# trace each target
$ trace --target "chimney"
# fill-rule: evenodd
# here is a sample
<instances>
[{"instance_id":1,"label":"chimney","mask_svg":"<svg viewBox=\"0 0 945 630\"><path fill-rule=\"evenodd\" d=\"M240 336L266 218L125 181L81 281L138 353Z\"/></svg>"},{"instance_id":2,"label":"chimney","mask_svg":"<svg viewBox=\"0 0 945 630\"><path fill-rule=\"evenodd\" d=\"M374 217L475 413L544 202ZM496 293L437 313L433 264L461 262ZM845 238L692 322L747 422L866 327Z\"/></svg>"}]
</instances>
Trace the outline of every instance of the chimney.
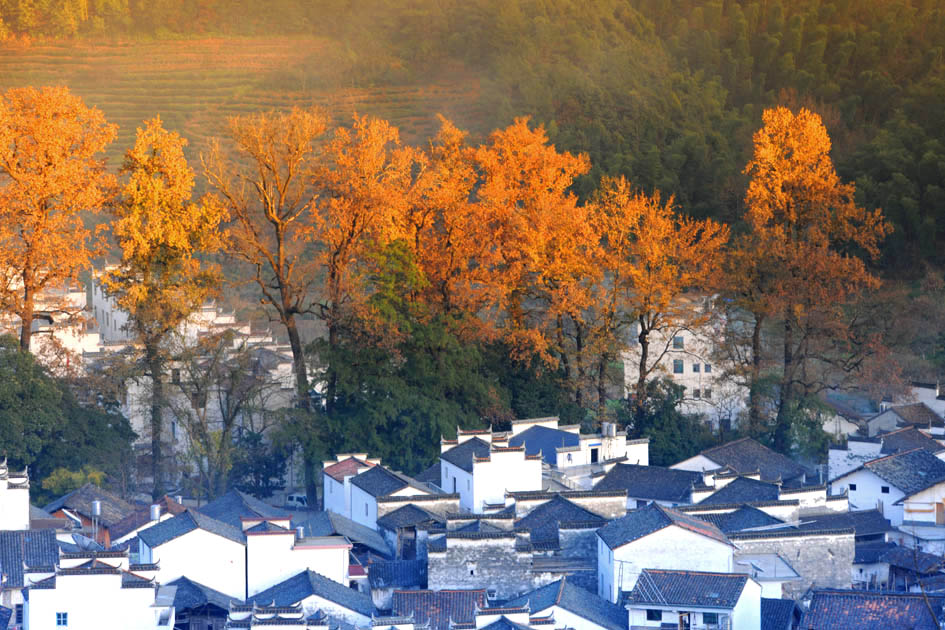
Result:
<instances>
[{"instance_id":1,"label":"chimney","mask_svg":"<svg viewBox=\"0 0 945 630\"><path fill-rule=\"evenodd\" d=\"M96 518L101 517L101 504L100 500L93 500L91 505L92 509L92 516Z\"/></svg>"},{"instance_id":2,"label":"chimney","mask_svg":"<svg viewBox=\"0 0 945 630\"><path fill-rule=\"evenodd\" d=\"M175 497L175 501L179 504L183 505L183 499L182 495L176 495Z\"/></svg>"},{"instance_id":3,"label":"chimney","mask_svg":"<svg viewBox=\"0 0 945 630\"><path fill-rule=\"evenodd\" d=\"M300 525L296 527L297 536L297 540L302 540L305 536L304 531L305 529L303 525Z\"/></svg>"},{"instance_id":4,"label":"chimney","mask_svg":"<svg viewBox=\"0 0 945 630\"><path fill-rule=\"evenodd\" d=\"M160 513L161 509L159 504L151 504L150 507L150 521L156 522L160 520Z\"/></svg>"}]
</instances>

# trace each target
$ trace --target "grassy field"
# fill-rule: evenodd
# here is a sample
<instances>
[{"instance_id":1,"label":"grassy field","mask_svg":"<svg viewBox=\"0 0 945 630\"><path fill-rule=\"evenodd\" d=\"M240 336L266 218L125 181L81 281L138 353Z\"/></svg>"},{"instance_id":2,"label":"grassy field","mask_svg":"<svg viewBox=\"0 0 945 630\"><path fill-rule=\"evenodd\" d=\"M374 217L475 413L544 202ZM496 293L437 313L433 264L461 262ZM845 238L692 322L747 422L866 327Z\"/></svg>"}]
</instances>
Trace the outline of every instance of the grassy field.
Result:
<instances>
[{"instance_id":1,"label":"grassy field","mask_svg":"<svg viewBox=\"0 0 945 630\"><path fill-rule=\"evenodd\" d=\"M109 165L118 165L122 153L132 144L136 127L145 119L160 114L167 128L178 131L190 141L189 158L195 162L210 137L221 135L226 116L247 112L317 104L326 108L337 122L345 122L355 113L382 116L400 128L405 142L422 143L437 129L436 114L441 113L463 127L479 128L482 115L477 82L459 72L418 85L355 87L345 71L344 54L332 41L311 37L273 37L269 38L225 38L94 44L39 44L26 47L0 49L0 89L29 85L66 85L89 103L103 110L108 120L119 125L118 138L109 151Z\"/></svg>"}]
</instances>

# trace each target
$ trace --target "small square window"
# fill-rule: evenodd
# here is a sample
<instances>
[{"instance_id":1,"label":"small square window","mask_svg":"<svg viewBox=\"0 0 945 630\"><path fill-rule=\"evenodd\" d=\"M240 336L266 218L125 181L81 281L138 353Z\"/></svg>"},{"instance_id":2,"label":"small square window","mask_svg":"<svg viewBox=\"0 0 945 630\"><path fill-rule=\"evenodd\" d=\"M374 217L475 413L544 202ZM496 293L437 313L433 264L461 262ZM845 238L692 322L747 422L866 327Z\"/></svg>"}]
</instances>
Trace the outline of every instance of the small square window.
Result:
<instances>
[{"instance_id":1,"label":"small square window","mask_svg":"<svg viewBox=\"0 0 945 630\"><path fill-rule=\"evenodd\" d=\"M712 390L710 389L704 389L703 392L703 398L707 400L711 400L712 396Z\"/></svg>"},{"instance_id":2,"label":"small square window","mask_svg":"<svg viewBox=\"0 0 945 630\"><path fill-rule=\"evenodd\" d=\"M697 388L693 390L693 398L698 399L700 398L700 389Z\"/></svg>"},{"instance_id":3,"label":"small square window","mask_svg":"<svg viewBox=\"0 0 945 630\"><path fill-rule=\"evenodd\" d=\"M662 621L662 611L660 610L646 609L646 621Z\"/></svg>"},{"instance_id":4,"label":"small square window","mask_svg":"<svg viewBox=\"0 0 945 630\"><path fill-rule=\"evenodd\" d=\"M56 627L68 627L68 612L56 612Z\"/></svg>"},{"instance_id":5,"label":"small square window","mask_svg":"<svg viewBox=\"0 0 945 630\"><path fill-rule=\"evenodd\" d=\"M718 624L718 613L711 613L707 612L703 614L703 623L708 624Z\"/></svg>"},{"instance_id":6,"label":"small square window","mask_svg":"<svg viewBox=\"0 0 945 630\"><path fill-rule=\"evenodd\" d=\"M684 364L682 360L673 360L673 374L684 374Z\"/></svg>"},{"instance_id":7,"label":"small square window","mask_svg":"<svg viewBox=\"0 0 945 630\"><path fill-rule=\"evenodd\" d=\"M711 373L712 370L710 369L712 368L711 364L704 364L704 372L707 373Z\"/></svg>"},{"instance_id":8,"label":"small square window","mask_svg":"<svg viewBox=\"0 0 945 630\"><path fill-rule=\"evenodd\" d=\"M857 487L855 483L851 483L850 485L849 483L849 490L852 491L856 491Z\"/></svg>"},{"instance_id":9,"label":"small square window","mask_svg":"<svg viewBox=\"0 0 945 630\"><path fill-rule=\"evenodd\" d=\"M881 493L885 494L889 494L890 490L891 489L887 486L881 486Z\"/></svg>"},{"instance_id":10,"label":"small square window","mask_svg":"<svg viewBox=\"0 0 945 630\"><path fill-rule=\"evenodd\" d=\"M692 371L695 373L699 373L701 365L698 363L694 363L692 366Z\"/></svg>"},{"instance_id":11,"label":"small square window","mask_svg":"<svg viewBox=\"0 0 945 630\"><path fill-rule=\"evenodd\" d=\"M683 336L674 336L673 341L673 349L684 349L684 340Z\"/></svg>"}]
</instances>

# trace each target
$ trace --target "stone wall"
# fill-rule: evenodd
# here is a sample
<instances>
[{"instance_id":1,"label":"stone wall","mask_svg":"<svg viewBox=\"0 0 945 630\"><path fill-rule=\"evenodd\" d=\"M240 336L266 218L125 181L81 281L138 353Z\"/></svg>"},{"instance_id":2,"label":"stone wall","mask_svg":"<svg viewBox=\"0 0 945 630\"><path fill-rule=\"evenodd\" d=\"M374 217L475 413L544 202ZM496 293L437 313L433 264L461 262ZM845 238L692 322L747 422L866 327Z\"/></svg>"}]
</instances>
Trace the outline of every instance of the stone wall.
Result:
<instances>
[{"instance_id":1,"label":"stone wall","mask_svg":"<svg viewBox=\"0 0 945 630\"><path fill-rule=\"evenodd\" d=\"M786 582L784 586L784 597L799 598L809 587L847 589L851 588L854 551L854 531L850 529L817 532L739 533L729 535L730 540L744 553L777 553L802 577L798 582Z\"/></svg>"}]
</instances>

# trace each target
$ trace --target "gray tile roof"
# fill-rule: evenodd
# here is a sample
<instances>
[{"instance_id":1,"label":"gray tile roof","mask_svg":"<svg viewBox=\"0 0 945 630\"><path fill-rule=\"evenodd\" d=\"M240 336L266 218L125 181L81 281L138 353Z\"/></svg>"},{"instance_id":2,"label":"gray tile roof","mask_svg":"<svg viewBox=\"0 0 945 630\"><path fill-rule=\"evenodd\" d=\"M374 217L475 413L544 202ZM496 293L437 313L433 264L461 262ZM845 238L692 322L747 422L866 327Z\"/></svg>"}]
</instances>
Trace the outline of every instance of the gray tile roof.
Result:
<instances>
[{"instance_id":1,"label":"gray tile roof","mask_svg":"<svg viewBox=\"0 0 945 630\"><path fill-rule=\"evenodd\" d=\"M791 630L793 626L794 617L797 606L793 600L785 599L761 598L761 625L760 630Z\"/></svg>"},{"instance_id":2,"label":"gray tile roof","mask_svg":"<svg viewBox=\"0 0 945 630\"><path fill-rule=\"evenodd\" d=\"M748 576L737 574L644 569L629 596L628 605L656 604L705 607L724 609L734 608L748 580Z\"/></svg>"},{"instance_id":3,"label":"gray tile roof","mask_svg":"<svg viewBox=\"0 0 945 630\"><path fill-rule=\"evenodd\" d=\"M326 536L337 535L344 536L355 545L361 545L385 557L391 556L391 550L382 536L376 531L343 516L332 512L323 511L314 513L308 520L301 523L307 536Z\"/></svg>"},{"instance_id":4,"label":"gray tile roof","mask_svg":"<svg viewBox=\"0 0 945 630\"><path fill-rule=\"evenodd\" d=\"M870 471L900 490L908 497L939 483L945 481L945 463L923 448L905 452L870 461L863 464L863 468Z\"/></svg>"},{"instance_id":5,"label":"gray tile roof","mask_svg":"<svg viewBox=\"0 0 945 630\"><path fill-rule=\"evenodd\" d=\"M559 607L609 630L627 630L628 616L626 610L617 605L602 599L595 594L573 584L568 577L562 579L506 602L503 606L510 608L528 606L533 616L553 606Z\"/></svg>"},{"instance_id":6,"label":"gray tile roof","mask_svg":"<svg viewBox=\"0 0 945 630\"><path fill-rule=\"evenodd\" d=\"M743 506L731 512L706 514L695 514L700 518L718 527L723 533L727 534L753 528L779 524L784 522L752 506Z\"/></svg>"},{"instance_id":7,"label":"gray tile roof","mask_svg":"<svg viewBox=\"0 0 945 630\"><path fill-rule=\"evenodd\" d=\"M688 503L693 485L702 482L703 476L700 472L678 470L656 466L643 466L631 464L617 464L593 486L595 490L627 490L627 497L681 503Z\"/></svg>"},{"instance_id":8,"label":"gray tile roof","mask_svg":"<svg viewBox=\"0 0 945 630\"><path fill-rule=\"evenodd\" d=\"M411 503L403 506L379 518L377 521L378 526L394 531L399 528L416 526L418 524L432 521L445 524L445 520L441 517Z\"/></svg>"},{"instance_id":9,"label":"gray tile roof","mask_svg":"<svg viewBox=\"0 0 945 630\"><path fill-rule=\"evenodd\" d=\"M238 490L232 489L199 509L201 513L238 529L242 530L241 518L275 518L282 519L291 517L290 513L282 509L272 506Z\"/></svg>"},{"instance_id":10,"label":"gray tile roof","mask_svg":"<svg viewBox=\"0 0 945 630\"><path fill-rule=\"evenodd\" d=\"M429 488L406 476L389 470L381 466L377 465L359 474L351 479L351 483L374 497L387 496L408 486L430 492Z\"/></svg>"},{"instance_id":11,"label":"gray tile roof","mask_svg":"<svg viewBox=\"0 0 945 630\"><path fill-rule=\"evenodd\" d=\"M474 437L440 454L441 459L446 461L468 472L472 472L473 460L473 456L484 458L490 456L490 445L480 438Z\"/></svg>"},{"instance_id":12,"label":"gray tile roof","mask_svg":"<svg viewBox=\"0 0 945 630\"><path fill-rule=\"evenodd\" d=\"M251 597L248 601L263 604L269 604L274 602L276 606L286 606L295 604L313 595L323 598L347 609L368 617L376 612L371 598L366 595L323 576L311 570L306 570L282 582Z\"/></svg>"},{"instance_id":13,"label":"gray tile roof","mask_svg":"<svg viewBox=\"0 0 945 630\"><path fill-rule=\"evenodd\" d=\"M441 482L441 468L439 460L438 458L433 464L418 474L413 478L422 483L432 483L439 486Z\"/></svg>"},{"instance_id":14,"label":"gray tile roof","mask_svg":"<svg viewBox=\"0 0 945 630\"><path fill-rule=\"evenodd\" d=\"M559 538L558 533L560 523L585 523L588 528L604 526L606 519L556 494L552 499L536 507L524 517L515 523L515 529L527 529L530 533L530 539L533 544L552 543L557 545Z\"/></svg>"},{"instance_id":15,"label":"gray tile roof","mask_svg":"<svg viewBox=\"0 0 945 630\"><path fill-rule=\"evenodd\" d=\"M701 455L717 463L721 466L727 466L739 473L746 474L758 471L761 475L761 480L772 481L781 480L785 481L805 476L809 471L789 458L766 447L752 438L743 438L725 444L702 451Z\"/></svg>"},{"instance_id":16,"label":"gray tile roof","mask_svg":"<svg viewBox=\"0 0 945 630\"><path fill-rule=\"evenodd\" d=\"M530 630L529 626L512 621L505 616L501 616L500 618L484 626L481 630Z\"/></svg>"},{"instance_id":17,"label":"gray tile roof","mask_svg":"<svg viewBox=\"0 0 945 630\"><path fill-rule=\"evenodd\" d=\"M896 547L896 543L879 541L860 543L855 544L854 560L854 564L872 564L879 563L882 556L888 551Z\"/></svg>"},{"instance_id":18,"label":"gray tile roof","mask_svg":"<svg viewBox=\"0 0 945 630\"><path fill-rule=\"evenodd\" d=\"M778 500L780 490L778 485L773 483L755 480L747 477L738 477L730 482L720 489L699 502L699 505L708 505L758 502Z\"/></svg>"},{"instance_id":19,"label":"gray tile roof","mask_svg":"<svg viewBox=\"0 0 945 630\"><path fill-rule=\"evenodd\" d=\"M891 407L890 410L901 418L905 423L929 427L940 427L945 426L945 420L923 402L908 404Z\"/></svg>"},{"instance_id":20,"label":"gray tile roof","mask_svg":"<svg viewBox=\"0 0 945 630\"><path fill-rule=\"evenodd\" d=\"M928 604L923 595L890 592L834 591L814 591L809 609L803 616L799 628L814 628L818 630L889 630L893 629L926 630L939 630L940 626L936 618L942 609L942 598L930 596ZM935 617L929 609L929 602L936 613Z\"/></svg>"},{"instance_id":21,"label":"gray tile roof","mask_svg":"<svg viewBox=\"0 0 945 630\"><path fill-rule=\"evenodd\" d=\"M939 572L945 564L945 560L940 556L900 546L896 546L886 551L881 557L879 561L918 574L931 574Z\"/></svg>"},{"instance_id":22,"label":"gray tile roof","mask_svg":"<svg viewBox=\"0 0 945 630\"><path fill-rule=\"evenodd\" d=\"M914 426L909 427L895 431L879 436L882 443L881 454L893 454L920 448L927 450L933 453L938 453L945 449L940 443Z\"/></svg>"},{"instance_id":23,"label":"gray tile roof","mask_svg":"<svg viewBox=\"0 0 945 630\"><path fill-rule=\"evenodd\" d=\"M160 522L139 532L138 538L152 549L197 529L201 529L241 544L245 544L245 538L242 531L199 512L189 509L178 515Z\"/></svg>"},{"instance_id":24,"label":"gray tile roof","mask_svg":"<svg viewBox=\"0 0 945 630\"><path fill-rule=\"evenodd\" d=\"M889 521L876 509L827 514L806 516L801 518L798 528L802 530L854 529L856 538L861 540L880 537L885 533L894 529Z\"/></svg>"},{"instance_id":25,"label":"gray tile roof","mask_svg":"<svg viewBox=\"0 0 945 630\"><path fill-rule=\"evenodd\" d=\"M39 568L51 568L57 565L59 556L55 529L40 530L0 531L0 574L4 575L6 579L2 588L19 588L24 586L24 566Z\"/></svg>"},{"instance_id":26,"label":"gray tile roof","mask_svg":"<svg viewBox=\"0 0 945 630\"><path fill-rule=\"evenodd\" d=\"M100 520L101 524L108 528L118 523L134 511L135 507L114 494L92 484L86 485L47 504L43 509L50 514L64 508L82 515L91 519L92 502L96 500L101 501L101 513Z\"/></svg>"},{"instance_id":27,"label":"gray tile roof","mask_svg":"<svg viewBox=\"0 0 945 630\"><path fill-rule=\"evenodd\" d=\"M394 560L396 561L374 562L366 567L371 588L422 588L426 586L427 578L427 564L425 560Z\"/></svg>"},{"instance_id":28,"label":"gray tile roof","mask_svg":"<svg viewBox=\"0 0 945 630\"><path fill-rule=\"evenodd\" d=\"M674 525L690 531L727 544L731 544L722 532L715 526L699 518L653 503L643 508L629 512L626 516L614 520L598 530L598 535L612 550L669 526Z\"/></svg>"},{"instance_id":29,"label":"gray tile roof","mask_svg":"<svg viewBox=\"0 0 945 630\"><path fill-rule=\"evenodd\" d=\"M451 622L461 623L474 621L476 607L483 608L486 602L485 589L475 590L450 590L432 591L428 590L394 591L392 602L392 614L398 616L414 615L418 626L429 622L431 630L450 630Z\"/></svg>"},{"instance_id":30,"label":"gray tile roof","mask_svg":"<svg viewBox=\"0 0 945 630\"><path fill-rule=\"evenodd\" d=\"M542 426L533 426L510 438L508 444L514 447L525 445L526 454L531 455L542 454L544 460L551 465L555 465L557 461L556 456L557 448L577 446L581 443L579 435L569 432Z\"/></svg>"}]
</instances>

